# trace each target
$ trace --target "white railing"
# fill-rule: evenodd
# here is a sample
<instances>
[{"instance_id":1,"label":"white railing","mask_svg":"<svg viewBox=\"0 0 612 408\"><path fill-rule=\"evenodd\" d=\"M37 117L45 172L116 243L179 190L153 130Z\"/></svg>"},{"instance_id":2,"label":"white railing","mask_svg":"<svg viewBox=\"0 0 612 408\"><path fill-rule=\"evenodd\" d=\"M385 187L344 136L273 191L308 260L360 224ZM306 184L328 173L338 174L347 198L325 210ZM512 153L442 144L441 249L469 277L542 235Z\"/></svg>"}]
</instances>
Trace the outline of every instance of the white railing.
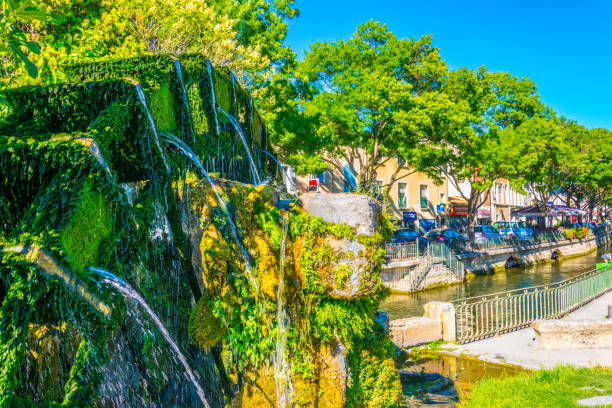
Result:
<instances>
[{"instance_id":1,"label":"white railing","mask_svg":"<svg viewBox=\"0 0 612 408\"><path fill-rule=\"evenodd\" d=\"M465 343L526 327L536 320L559 318L573 311L597 297L608 291L612 288L612 265L605 264L596 269L557 283L542 285L453 301L455 312L457 342Z\"/></svg>"},{"instance_id":2,"label":"white railing","mask_svg":"<svg viewBox=\"0 0 612 408\"><path fill-rule=\"evenodd\" d=\"M416 258L419 256L419 248L417 242L410 242L408 243L387 243L385 246L386 254L386 258L390 260L404 260Z\"/></svg>"}]
</instances>

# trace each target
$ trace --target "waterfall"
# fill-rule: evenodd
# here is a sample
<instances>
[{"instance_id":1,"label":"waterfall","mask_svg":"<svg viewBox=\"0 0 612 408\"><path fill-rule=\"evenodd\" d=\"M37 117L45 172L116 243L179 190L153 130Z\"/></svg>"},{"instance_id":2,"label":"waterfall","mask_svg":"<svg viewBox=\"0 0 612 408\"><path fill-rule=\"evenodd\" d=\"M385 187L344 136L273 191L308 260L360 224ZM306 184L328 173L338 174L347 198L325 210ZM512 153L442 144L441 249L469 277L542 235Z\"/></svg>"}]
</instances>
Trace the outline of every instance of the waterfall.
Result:
<instances>
[{"instance_id":1,"label":"waterfall","mask_svg":"<svg viewBox=\"0 0 612 408\"><path fill-rule=\"evenodd\" d=\"M225 115L233 126L239 135L245 148L248 157L252 172L254 185L261 185L261 180L257 168L254 162L248 145L243 131L235 117L225 111L220 107L216 108Z\"/></svg>"},{"instance_id":2,"label":"waterfall","mask_svg":"<svg viewBox=\"0 0 612 408\"><path fill-rule=\"evenodd\" d=\"M167 174L170 174L171 170L163 149L162 148L159 138L156 125L152 114L148 107L144 93L139 83L137 83L136 88L138 96L143 107L147 114L153 134L155 143L160 153L163 162L167 172Z\"/></svg>"},{"instance_id":3,"label":"waterfall","mask_svg":"<svg viewBox=\"0 0 612 408\"><path fill-rule=\"evenodd\" d=\"M207 67L209 75L210 81L211 102L216 128L216 136L219 137L220 131L218 119L217 114L217 108L215 90L214 84L213 73L211 65L210 60L207 59Z\"/></svg>"},{"instance_id":4,"label":"waterfall","mask_svg":"<svg viewBox=\"0 0 612 408\"><path fill-rule=\"evenodd\" d=\"M183 366L187 377L194 386L201 401L206 408L210 408L204 394L203 390L196 379L193 371L189 365L186 359L162 322L154 312L142 296L137 292L127 283L110 272L100 268L94 267L88 269L104 278L104 282L109 284L116 289L127 298L135 300L142 306L153 321Z\"/></svg>"},{"instance_id":5,"label":"waterfall","mask_svg":"<svg viewBox=\"0 0 612 408\"><path fill-rule=\"evenodd\" d=\"M238 247L243 260L246 274L249 281L256 293L258 292L258 285L252 273L248 253L239 237L238 229L235 225L224 201L220 196L216 187L216 185L195 154L184 142L173 135L169 134L164 134L164 140L174 146L196 165L202 174L207 180L213 190L218 202L226 217L233 237Z\"/></svg>"},{"instance_id":6,"label":"waterfall","mask_svg":"<svg viewBox=\"0 0 612 408\"><path fill-rule=\"evenodd\" d=\"M180 85L185 107L187 114L190 128L191 126L191 114L190 107L187 94L182 75L181 65L179 60L175 58L175 66Z\"/></svg>"},{"instance_id":7,"label":"waterfall","mask_svg":"<svg viewBox=\"0 0 612 408\"><path fill-rule=\"evenodd\" d=\"M285 169L275 156L268 152L264 150L262 150L262 152L269 156L278 166L281 170L284 176L284 177L291 186L290 190L293 191L296 189L295 185L291 179L289 177Z\"/></svg>"},{"instance_id":8,"label":"waterfall","mask_svg":"<svg viewBox=\"0 0 612 408\"><path fill-rule=\"evenodd\" d=\"M235 109L237 108L238 104L237 105L236 87L235 83L236 81L233 72L231 72L232 90L234 105Z\"/></svg>"},{"instance_id":9,"label":"waterfall","mask_svg":"<svg viewBox=\"0 0 612 408\"><path fill-rule=\"evenodd\" d=\"M284 298L285 276L284 266L285 258L286 237L288 227L289 213L284 213L283 220L282 235L280 249L279 282L277 289L277 331L275 353L273 360L276 389L277 403L278 408L286 408L290 406L292 386L290 377L288 360L285 354L289 320L285 308Z\"/></svg>"}]
</instances>

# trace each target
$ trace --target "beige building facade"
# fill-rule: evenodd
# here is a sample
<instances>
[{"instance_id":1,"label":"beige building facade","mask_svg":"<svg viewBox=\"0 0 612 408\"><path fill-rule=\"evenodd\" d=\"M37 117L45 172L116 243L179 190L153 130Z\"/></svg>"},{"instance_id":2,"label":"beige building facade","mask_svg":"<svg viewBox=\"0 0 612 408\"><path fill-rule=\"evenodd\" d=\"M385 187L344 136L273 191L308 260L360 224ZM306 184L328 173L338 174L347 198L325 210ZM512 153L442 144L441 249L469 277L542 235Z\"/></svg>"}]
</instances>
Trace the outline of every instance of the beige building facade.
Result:
<instances>
[{"instance_id":1,"label":"beige building facade","mask_svg":"<svg viewBox=\"0 0 612 408\"><path fill-rule=\"evenodd\" d=\"M446 178L441 171L440 180L436 181L424 173L415 172L410 168L401 166L397 159L394 158L386 161L385 165L377 169L377 184L387 192L386 201L387 210L399 228L413 228L426 231L433 228L445 226L448 209L448 202ZM355 179L346 166L341 170L331 165L324 173L305 175L295 175L295 185L298 192L315 191L329 193L349 192L353 190Z\"/></svg>"}]
</instances>

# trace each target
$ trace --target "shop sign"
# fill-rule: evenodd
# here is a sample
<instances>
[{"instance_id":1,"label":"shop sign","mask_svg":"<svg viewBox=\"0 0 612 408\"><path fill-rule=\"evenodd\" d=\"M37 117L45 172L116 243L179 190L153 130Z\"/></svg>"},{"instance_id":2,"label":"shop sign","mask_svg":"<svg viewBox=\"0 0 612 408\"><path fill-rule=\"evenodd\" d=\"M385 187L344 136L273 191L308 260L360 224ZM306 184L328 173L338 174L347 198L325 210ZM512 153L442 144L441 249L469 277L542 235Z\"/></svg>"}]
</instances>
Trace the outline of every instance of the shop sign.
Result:
<instances>
[{"instance_id":1,"label":"shop sign","mask_svg":"<svg viewBox=\"0 0 612 408\"><path fill-rule=\"evenodd\" d=\"M406 221L417 220L417 213L412 211L406 211L402 213L403 217L403 220Z\"/></svg>"},{"instance_id":2,"label":"shop sign","mask_svg":"<svg viewBox=\"0 0 612 408\"><path fill-rule=\"evenodd\" d=\"M436 212L439 213L443 213L445 209L445 205L443 204L440 204L436 205Z\"/></svg>"},{"instance_id":3,"label":"shop sign","mask_svg":"<svg viewBox=\"0 0 612 408\"><path fill-rule=\"evenodd\" d=\"M467 204L452 204L450 208L449 215L456 216L464 216L468 215L468 208Z\"/></svg>"}]
</instances>

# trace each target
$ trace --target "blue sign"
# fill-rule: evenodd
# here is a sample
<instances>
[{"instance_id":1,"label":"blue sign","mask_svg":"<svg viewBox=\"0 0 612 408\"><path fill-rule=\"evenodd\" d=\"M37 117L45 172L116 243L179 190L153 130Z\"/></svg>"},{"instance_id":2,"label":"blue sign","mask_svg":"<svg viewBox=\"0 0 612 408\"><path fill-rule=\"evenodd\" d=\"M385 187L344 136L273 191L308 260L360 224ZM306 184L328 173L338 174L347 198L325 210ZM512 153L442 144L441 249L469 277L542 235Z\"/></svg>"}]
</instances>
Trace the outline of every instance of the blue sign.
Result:
<instances>
[{"instance_id":1,"label":"blue sign","mask_svg":"<svg viewBox=\"0 0 612 408\"><path fill-rule=\"evenodd\" d=\"M443 204L440 204L436 205L436 212L439 213L443 213L445 209L445 205Z\"/></svg>"},{"instance_id":2,"label":"blue sign","mask_svg":"<svg viewBox=\"0 0 612 408\"><path fill-rule=\"evenodd\" d=\"M406 221L413 220L417 220L417 213L412 211L406 211L408 212L403 212L403 220Z\"/></svg>"},{"instance_id":3,"label":"blue sign","mask_svg":"<svg viewBox=\"0 0 612 408\"><path fill-rule=\"evenodd\" d=\"M547 204L548 205L553 205L553 202L552 201L548 201Z\"/></svg>"}]
</instances>

